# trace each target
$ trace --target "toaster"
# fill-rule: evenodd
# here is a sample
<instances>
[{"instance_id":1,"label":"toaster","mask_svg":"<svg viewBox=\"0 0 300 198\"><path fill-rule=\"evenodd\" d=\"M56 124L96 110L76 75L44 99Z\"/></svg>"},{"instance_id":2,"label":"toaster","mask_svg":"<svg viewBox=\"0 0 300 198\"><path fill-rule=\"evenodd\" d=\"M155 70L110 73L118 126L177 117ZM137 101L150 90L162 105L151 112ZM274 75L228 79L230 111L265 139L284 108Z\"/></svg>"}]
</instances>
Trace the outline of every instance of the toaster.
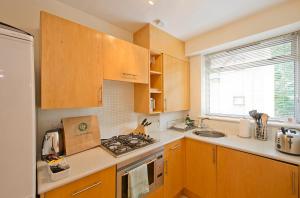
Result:
<instances>
[{"instance_id":1,"label":"toaster","mask_svg":"<svg viewBox=\"0 0 300 198\"><path fill-rule=\"evenodd\" d=\"M288 154L296 155L300 155L300 131L295 129L286 129L283 127L278 131L277 131L275 139L275 146L277 150Z\"/></svg>"}]
</instances>

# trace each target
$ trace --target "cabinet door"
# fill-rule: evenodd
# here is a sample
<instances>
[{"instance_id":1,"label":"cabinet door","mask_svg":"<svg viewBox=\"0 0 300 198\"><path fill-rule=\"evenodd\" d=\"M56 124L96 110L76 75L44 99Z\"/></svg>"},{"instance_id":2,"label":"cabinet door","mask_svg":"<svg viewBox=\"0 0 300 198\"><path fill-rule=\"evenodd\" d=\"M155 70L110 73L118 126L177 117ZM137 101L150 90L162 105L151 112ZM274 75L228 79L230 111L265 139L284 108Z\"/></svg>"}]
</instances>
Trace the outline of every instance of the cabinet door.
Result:
<instances>
[{"instance_id":1,"label":"cabinet door","mask_svg":"<svg viewBox=\"0 0 300 198\"><path fill-rule=\"evenodd\" d=\"M126 41L121 40L109 35L103 35L103 55L104 75L104 79L113 80L125 81L139 83L149 83L149 50L146 49L133 44Z\"/></svg>"},{"instance_id":2,"label":"cabinet door","mask_svg":"<svg viewBox=\"0 0 300 198\"><path fill-rule=\"evenodd\" d=\"M164 187L162 186L160 187L154 191L149 193L150 194L147 194L145 198L164 198Z\"/></svg>"},{"instance_id":3,"label":"cabinet door","mask_svg":"<svg viewBox=\"0 0 300 198\"><path fill-rule=\"evenodd\" d=\"M186 142L186 189L191 193L202 198L216 198L216 146L198 141L187 139Z\"/></svg>"},{"instance_id":4,"label":"cabinet door","mask_svg":"<svg viewBox=\"0 0 300 198\"><path fill-rule=\"evenodd\" d=\"M218 174L217 181L218 186L217 197L220 198L291 198L298 198L298 170L297 166L277 161L262 157L221 147L218 147L217 155L218 161L217 170Z\"/></svg>"},{"instance_id":5,"label":"cabinet door","mask_svg":"<svg viewBox=\"0 0 300 198\"><path fill-rule=\"evenodd\" d=\"M184 110L188 110L189 108L189 66L188 62L183 61L164 54L163 59L163 64L164 86L164 104L165 112L179 111Z\"/></svg>"},{"instance_id":6,"label":"cabinet door","mask_svg":"<svg viewBox=\"0 0 300 198\"><path fill-rule=\"evenodd\" d=\"M107 169L89 176L53 190L48 192L44 194L44 198L70 198L74 197L81 198L115 198L115 175L116 171L115 167L112 167Z\"/></svg>"},{"instance_id":7,"label":"cabinet door","mask_svg":"<svg viewBox=\"0 0 300 198\"><path fill-rule=\"evenodd\" d=\"M173 198L179 194L183 190L184 184L184 169L185 153L184 140L180 140L173 142L165 146L165 165L164 186L164 190L165 198Z\"/></svg>"},{"instance_id":8,"label":"cabinet door","mask_svg":"<svg viewBox=\"0 0 300 198\"><path fill-rule=\"evenodd\" d=\"M72 22L44 12L41 12L41 107L45 109L56 108L68 108L91 107L102 106L102 94L103 72L101 60L102 34L94 30Z\"/></svg>"}]
</instances>

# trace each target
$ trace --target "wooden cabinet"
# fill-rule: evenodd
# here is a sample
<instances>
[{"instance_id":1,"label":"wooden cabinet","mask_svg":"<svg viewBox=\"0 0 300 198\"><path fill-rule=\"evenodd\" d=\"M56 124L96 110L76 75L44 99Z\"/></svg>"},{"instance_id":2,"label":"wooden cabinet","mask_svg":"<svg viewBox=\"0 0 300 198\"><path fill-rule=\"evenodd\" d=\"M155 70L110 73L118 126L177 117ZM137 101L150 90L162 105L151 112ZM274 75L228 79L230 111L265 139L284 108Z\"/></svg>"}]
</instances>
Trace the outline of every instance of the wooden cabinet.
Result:
<instances>
[{"instance_id":1,"label":"wooden cabinet","mask_svg":"<svg viewBox=\"0 0 300 198\"><path fill-rule=\"evenodd\" d=\"M91 107L102 106L102 101L103 71L101 58L102 48L102 34L92 29L44 12L41 12L41 84L41 106L43 109L60 108L72 108Z\"/></svg>"},{"instance_id":2,"label":"wooden cabinet","mask_svg":"<svg viewBox=\"0 0 300 198\"><path fill-rule=\"evenodd\" d=\"M134 33L134 43L144 47L150 50L151 57L150 66L150 81L149 86L143 85L135 85L134 89L135 95L135 112L152 114L155 113L180 111L189 109L189 67L188 60L184 53L184 42L179 40L171 35L149 24ZM150 101L155 101L156 104L154 109L150 108Z\"/></svg>"},{"instance_id":3,"label":"wooden cabinet","mask_svg":"<svg viewBox=\"0 0 300 198\"><path fill-rule=\"evenodd\" d=\"M147 24L139 30L138 31L134 33L133 37L134 43L135 43L148 49L149 49L154 52L163 53L168 54L174 57L176 57L183 60L187 60L187 58L185 55L185 45L184 41L182 41L171 35L150 24Z\"/></svg>"},{"instance_id":4,"label":"wooden cabinet","mask_svg":"<svg viewBox=\"0 0 300 198\"><path fill-rule=\"evenodd\" d=\"M43 195L42 196L42 197L47 198L70 198L74 197L81 198L115 198L115 180L116 176L115 175L116 171L115 167L112 167L107 169L91 175L84 178L71 183L48 192Z\"/></svg>"},{"instance_id":5,"label":"wooden cabinet","mask_svg":"<svg viewBox=\"0 0 300 198\"><path fill-rule=\"evenodd\" d=\"M147 194L146 198L164 198L164 187L162 186L160 187L154 191L149 193L150 194Z\"/></svg>"},{"instance_id":6,"label":"wooden cabinet","mask_svg":"<svg viewBox=\"0 0 300 198\"><path fill-rule=\"evenodd\" d=\"M173 142L165 146L165 164L164 185L164 190L165 198L173 198L179 195L183 189L184 185L184 171L185 153L185 149L184 140L179 140L174 142Z\"/></svg>"},{"instance_id":7,"label":"wooden cabinet","mask_svg":"<svg viewBox=\"0 0 300 198\"><path fill-rule=\"evenodd\" d=\"M125 81L139 83L149 83L149 50L120 39L118 39L112 36L104 34L103 39L103 49L102 53L104 70L104 79L113 80Z\"/></svg>"},{"instance_id":8,"label":"wooden cabinet","mask_svg":"<svg viewBox=\"0 0 300 198\"><path fill-rule=\"evenodd\" d=\"M218 147L217 162L218 160L217 169L218 175L217 180L218 186L217 197L220 198L284 198L298 198L298 168L297 166L281 162L258 156L233 150L221 147Z\"/></svg>"},{"instance_id":9,"label":"wooden cabinet","mask_svg":"<svg viewBox=\"0 0 300 198\"><path fill-rule=\"evenodd\" d=\"M216 146L198 141L189 139L187 139L186 142L186 182L185 186L186 190L186 194L192 197L211 198L215 198L216 196Z\"/></svg>"},{"instance_id":10,"label":"wooden cabinet","mask_svg":"<svg viewBox=\"0 0 300 198\"><path fill-rule=\"evenodd\" d=\"M189 66L188 62L180 60L176 58L164 54L163 59L163 63L164 85L164 111L167 112L179 111L184 110L188 110L190 105L189 96L190 83L189 82Z\"/></svg>"},{"instance_id":11,"label":"wooden cabinet","mask_svg":"<svg viewBox=\"0 0 300 198\"><path fill-rule=\"evenodd\" d=\"M134 87L134 111L137 112L142 113L155 114L163 112L163 70L162 72L163 62L162 60L164 55L160 54L151 53L150 58L151 58L150 69L150 75L149 84L135 84ZM155 105L154 104L151 108L151 100L154 101Z\"/></svg>"}]
</instances>

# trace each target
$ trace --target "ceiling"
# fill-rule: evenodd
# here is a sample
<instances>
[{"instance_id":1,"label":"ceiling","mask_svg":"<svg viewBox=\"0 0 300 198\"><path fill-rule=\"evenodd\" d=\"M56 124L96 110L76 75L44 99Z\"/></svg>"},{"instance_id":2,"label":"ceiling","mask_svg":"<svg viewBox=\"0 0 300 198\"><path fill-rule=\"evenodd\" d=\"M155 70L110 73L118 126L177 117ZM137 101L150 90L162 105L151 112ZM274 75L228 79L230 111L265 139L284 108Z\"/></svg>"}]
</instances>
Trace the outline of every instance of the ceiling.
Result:
<instances>
[{"instance_id":1,"label":"ceiling","mask_svg":"<svg viewBox=\"0 0 300 198\"><path fill-rule=\"evenodd\" d=\"M154 20L159 19L164 22L164 26L160 28L180 39L185 40L233 21L245 16L253 14L270 6L286 1L288 0L151 0L155 3L152 7L148 2L148 0L58 0L73 7L100 18L131 32L134 32L147 23L152 23Z\"/></svg>"}]
</instances>

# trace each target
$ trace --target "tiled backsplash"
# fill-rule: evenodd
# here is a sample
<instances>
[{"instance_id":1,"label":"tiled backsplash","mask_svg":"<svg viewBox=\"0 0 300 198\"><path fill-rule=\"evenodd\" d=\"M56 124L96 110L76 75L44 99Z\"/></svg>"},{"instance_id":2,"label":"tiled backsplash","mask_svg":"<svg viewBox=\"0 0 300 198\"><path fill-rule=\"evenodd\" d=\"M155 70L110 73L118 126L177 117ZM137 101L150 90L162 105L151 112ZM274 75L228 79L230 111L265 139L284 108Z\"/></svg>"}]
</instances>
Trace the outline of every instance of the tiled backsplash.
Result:
<instances>
[{"instance_id":1,"label":"tiled backsplash","mask_svg":"<svg viewBox=\"0 0 300 198\"><path fill-rule=\"evenodd\" d=\"M108 81L104 80L103 99L103 107L98 108L78 109L70 109L48 110L44 110L38 109L37 122L37 156L40 156L41 145L43 136L46 131L61 126L60 122L62 118L67 117L72 117L88 115L97 115L99 120L101 138L105 138L120 134L125 133L136 127L138 114L134 113L133 109L134 105L133 94L133 83L128 83L116 81Z\"/></svg>"},{"instance_id":2,"label":"tiled backsplash","mask_svg":"<svg viewBox=\"0 0 300 198\"><path fill-rule=\"evenodd\" d=\"M98 115L101 138L108 138L112 136L127 133L134 129L146 116L153 124L147 127L147 131L156 131L166 129L168 121L184 117L187 112L182 112L166 113L154 116L149 116L147 115L134 113L134 94L133 83L129 83L116 81L111 81L105 80L103 87L103 107L83 109L69 109L47 110L38 109L37 116L37 155L39 159L40 154L43 135L47 130L61 127L61 119L65 117L72 117L88 115Z\"/></svg>"}]
</instances>

